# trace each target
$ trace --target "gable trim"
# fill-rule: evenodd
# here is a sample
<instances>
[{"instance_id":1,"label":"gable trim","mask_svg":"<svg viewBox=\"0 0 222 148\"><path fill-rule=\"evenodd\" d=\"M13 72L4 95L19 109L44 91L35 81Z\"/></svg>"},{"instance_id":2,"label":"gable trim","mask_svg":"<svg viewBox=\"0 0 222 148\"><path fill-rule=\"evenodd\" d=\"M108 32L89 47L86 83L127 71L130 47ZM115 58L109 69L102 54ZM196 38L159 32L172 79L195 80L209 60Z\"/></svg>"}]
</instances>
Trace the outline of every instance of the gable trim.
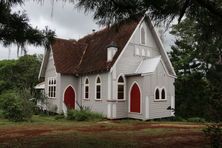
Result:
<instances>
[{"instance_id":1,"label":"gable trim","mask_svg":"<svg viewBox=\"0 0 222 148\"><path fill-rule=\"evenodd\" d=\"M139 23L138 23L136 28L134 30L126 44L118 57L115 62L112 66L110 70L112 73L113 69L121 58L128 46L133 37L138 29L140 28L141 24L143 21L145 17L146 16L143 16Z\"/></svg>"},{"instance_id":2,"label":"gable trim","mask_svg":"<svg viewBox=\"0 0 222 148\"><path fill-rule=\"evenodd\" d=\"M43 77L45 77L45 73L49 59L50 55L49 57L50 53L51 50L52 52L52 48L50 44L50 49L48 50L46 49L44 53L43 58L40 69L39 73L38 78L39 79Z\"/></svg>"},{"instance_id":3,"label":"gable trim","mask_svg":"<svg viewBox=\"0 0 222 148\"><path fill-rule=\"evenodd\" d=\"M166 52L162 42L158 34L157 35L157 31L156 31L154 26L152 22L149 17L150 16L145 17L147 18L149 25L150 23L150 28L153 32L153 34L155 37L154 38L156 41L157 45L159 45L160 51L161 49L164 57L165 55L166 61L167 61L169 65L171 70L172 70L173 76L176 77L176 74L171 62Z\"/></svg>"},{"instance_id":4,"label":"gable trim","mask_svg":"<svg viewBox=\"0 0 222 148\"><path fill-rule=\"evenodd\" d=\"M160 62L163 66L164 69L168 76L174 78L178 78L175 76L170 74L163 60L161 58Z\"/></svg>"}]
</instances>

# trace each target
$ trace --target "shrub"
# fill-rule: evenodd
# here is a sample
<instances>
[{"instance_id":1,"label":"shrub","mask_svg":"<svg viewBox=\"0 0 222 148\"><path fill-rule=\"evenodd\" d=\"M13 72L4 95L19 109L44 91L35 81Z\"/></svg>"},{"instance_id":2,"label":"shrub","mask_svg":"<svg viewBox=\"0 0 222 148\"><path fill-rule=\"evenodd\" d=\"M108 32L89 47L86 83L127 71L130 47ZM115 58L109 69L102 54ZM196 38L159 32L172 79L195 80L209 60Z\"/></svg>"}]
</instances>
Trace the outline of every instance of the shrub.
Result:
<instances>
[{"instance_id":1,"label":"shrub","mask_svg":"<svg viewBox=\"0 0 222 148\"><path fill-rule=\"evenodd\" d=\"M207 125L207 129L206 127L203 131L206 137L209 138L210 142L212 148L221 148L222 146L222 132L221 125L216 123L209 125Z\"/></svg>"},{"instance_id":2,"label":"shrub","mask_svg":"<svg viewBox=\"0 0 222 148\"><path fill-rule=\"evenodd\" d=\"M5 117L3 116L3 112L0 108L0 118L1 118Z\"/></svg>"},{"instance_id":3,"label":"shrub","mask_svg":"<svg viewBox=\"0 0 222 148\"><path fill-rule=\"evenodd\" d=\"M21 97L18 93L12 92L7 92L0 96L0 109L1 107L4 118L14 121L22 121L30 119L32 116L32 110L33 105L28 100L21 98Z\"/></svg>"},{"instance_id":4,"label":"shrub","mask_svg":"<svg viewBox=\"0 0 222 148\"><path fill-rule=\"evenodd\" d=\"M188 118L187 121L190 122L196 122L205 123L207 121L203 118L198 117L194 117L192 118Z\"/></svg>"},{"instance_id":5,"label":"shrub","mask_svg":"<svg viewBox=\"0 0 222 148\"><path fill-rule=\"evenodd\" d=\"M100 114L95 112L93 112L88 109L83 109L79 110L69 110L67 114L67 118L68 120L83 121L98 120L104 119L102 118L104 117Z\"/></svg>"},{"instance_id":6,"label":"shrub","mask_svg":"<svg viewBox=\"0 0 222 148\"><path fill-rule=\"evenodd\" d=\"M64 119L65 116L62 114L57 115L55 116L55 120Z\"/></svg>"}]
</instances>

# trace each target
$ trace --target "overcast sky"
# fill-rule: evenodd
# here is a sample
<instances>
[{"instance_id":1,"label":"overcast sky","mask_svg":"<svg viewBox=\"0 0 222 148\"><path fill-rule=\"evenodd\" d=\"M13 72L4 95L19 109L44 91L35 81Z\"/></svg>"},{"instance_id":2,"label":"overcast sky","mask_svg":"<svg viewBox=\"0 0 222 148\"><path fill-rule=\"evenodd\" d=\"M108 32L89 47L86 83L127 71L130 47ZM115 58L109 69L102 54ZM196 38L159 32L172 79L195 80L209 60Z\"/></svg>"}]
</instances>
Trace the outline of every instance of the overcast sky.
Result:
<instances>
[{"instance_id":1,"label":"overcast sky","mask_svg":"<svg viewBox=\"0 0 222 148\"><path fill-rule=\"evenodd\" d=\"M98 30L100 29L99 27L92 18L92 14L84 14L84 12L80 10L77 10L72 4L63 2L61 0L54 3L54 5L52 8L52 1L50 0L45 0L43 5L38 3L39 2L34 2L31 0L30 1L26 0L25 4L23 6L19 6L15 8L14 7L14 11L19 11L17 10L26 11L27 14L30 20L30 24L35 27L37 26L39 29L43 29L47 26L56 32L57 37L61 38L70 39L79 39L79 38L92 32L92 29ZM0 55L0 59L12 59L17 57L17 50L16 46L13 46L5 48L0 45L1 54ZM27 47L28 53L29 54L40 54L44 52L43 48L38 48L31 46ZM170 37L168 33L165 33L164 38L165 36L165 41L168 45L173 43L172 37Z\"/></svg>"}]
</instances>

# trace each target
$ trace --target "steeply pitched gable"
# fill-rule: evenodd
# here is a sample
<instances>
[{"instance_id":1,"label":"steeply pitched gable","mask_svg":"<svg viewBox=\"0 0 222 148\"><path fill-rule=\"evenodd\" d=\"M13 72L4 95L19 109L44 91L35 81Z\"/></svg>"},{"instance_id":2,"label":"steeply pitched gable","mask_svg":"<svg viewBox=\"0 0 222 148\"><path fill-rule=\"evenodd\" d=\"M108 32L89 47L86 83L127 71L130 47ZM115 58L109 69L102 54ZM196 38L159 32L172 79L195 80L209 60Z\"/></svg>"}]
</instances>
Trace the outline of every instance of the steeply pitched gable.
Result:
<instances>
[{"instance_id":1,"label":"steeply pitched gable","mask_svg":"<svg viewBox=\"0 0 222 148\"><path fill-rule=\"evenodd\" d=\"M138 24L139 20L133 20L126 22L107 28L89 35L77 41L66 40L60 39L56 39L52 46L53 55L55 62L56 72L64 74L69 74L82 75L86 74L104 72L109 71L112 66L115 62L117 58L120 54ZM118 48L118 50L116 54L111 62L107 62L107 47L111 42L115 42Z\"/></svg>"}]
</instances>

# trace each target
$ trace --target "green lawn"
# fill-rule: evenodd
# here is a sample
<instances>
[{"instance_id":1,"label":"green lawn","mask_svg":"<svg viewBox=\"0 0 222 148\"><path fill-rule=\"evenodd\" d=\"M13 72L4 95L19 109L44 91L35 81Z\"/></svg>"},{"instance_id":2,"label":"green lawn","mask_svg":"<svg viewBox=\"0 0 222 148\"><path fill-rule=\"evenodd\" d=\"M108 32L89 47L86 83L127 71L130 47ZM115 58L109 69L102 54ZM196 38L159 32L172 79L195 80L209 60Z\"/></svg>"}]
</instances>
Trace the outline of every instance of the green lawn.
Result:
<instances>
[{"instance_id":1,"label":"green lawn","mask_svg":"<svg viewBox=\"0 0 222 148\"><path fill-rule=\"evenodd\" d=\"M16 147L20 148L29 147L53 147L101 147L176 147L180 146L199 147L206 147L207 142L202 132L203 125L199 124L179 122L160 122L132 120L113 120L115 121L107 120L102 121L80 122L68 121L64 119L57 120L53 117L45 116L34 116L30 122L25 122L17 123L8 121L4 119L0 119L0 147Z\"/></svg>"}]
</instances>

